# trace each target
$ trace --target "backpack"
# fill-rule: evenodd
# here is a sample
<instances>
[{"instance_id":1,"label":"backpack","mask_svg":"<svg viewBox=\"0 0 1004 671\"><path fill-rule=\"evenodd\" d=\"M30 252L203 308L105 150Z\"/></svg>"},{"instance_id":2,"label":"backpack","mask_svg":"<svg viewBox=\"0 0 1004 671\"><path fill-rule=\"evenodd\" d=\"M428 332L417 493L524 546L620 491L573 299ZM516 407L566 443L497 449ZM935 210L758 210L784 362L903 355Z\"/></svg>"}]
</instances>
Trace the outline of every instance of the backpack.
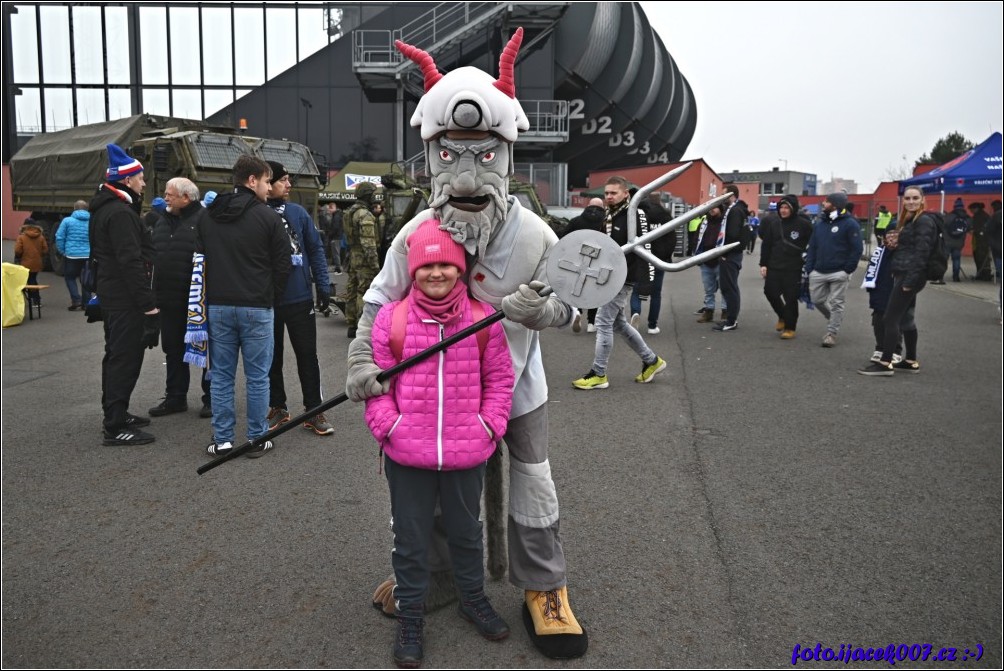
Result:
<instances>
[{"instance_id":1,"label":"backpack","mask_svg":"<svg viewBox=\"0 0 1004 671\"><path fill-rule=\"evenodd\" d=\"M940 281L947 271L949 254L944 233L945 226L943 217L940 213L926 212L927 216L931 216L935 223L934 239L932 245L927 267L927 281Z\"/></svg>"},{"instance_id":2,"label":"backpack","mask_svg":"<svg viewBox=\"0 0 1004 671\"><path fill-rule=\"evenodd\" d=\"M948 229L947 234L953 238L959 238L964 236L968 228L968 222L964 217L956 215L951 225Z\"/></svg>"},{"instance_id":3,"label":"backpack","mask_svg":"<svg viewBox=\"0 0 1004 671\"><path fill-rule=\"evenodd\" d=\"M407 296L396 305L392 314L389 342L390 349L396 361L401 362L403 355L403 347L407 322L408 306ZM485 318L484 306L477 300L471 299L472 318L475 323ZM483 357L487 345L489 333L487 329L482 329L476 333L479 355Z\"/></svg>"}]
</instances>

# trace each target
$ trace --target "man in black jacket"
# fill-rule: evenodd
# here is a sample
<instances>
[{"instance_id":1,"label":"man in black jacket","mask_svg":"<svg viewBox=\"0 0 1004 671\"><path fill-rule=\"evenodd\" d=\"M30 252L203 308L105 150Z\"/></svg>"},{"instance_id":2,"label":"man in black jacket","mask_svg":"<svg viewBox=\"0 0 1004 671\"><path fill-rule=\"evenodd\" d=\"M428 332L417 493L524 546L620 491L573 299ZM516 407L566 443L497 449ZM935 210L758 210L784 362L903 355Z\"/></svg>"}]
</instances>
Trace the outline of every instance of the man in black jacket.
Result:
<instances>
[{"instance_id":1,"label":"man in black jacket","mask_svg":"<svg viewBox=\"0 0 1004 671\"><path fill-rule=\"evenodd\" d=\"M740 303L739 275L742 267L743 249L743 231L748 214L745 204L738 200L739 189L733 185L728 185L725 190L732 195L723 205L725 212L723 224L724 237L716 246L738 242L740 246L722 257L719 266L719 283L724 302L728 307L727 319L720 322L711 328L717 331L729 331L737 329Z\"/></svg>"},{"instance_id":2,"label":"man in black jacket","mask_svg":"<svg viewBox=\"0 0 1004 671\"><path fill-rule=\"evenodd\" d=\"M195 222L202 209L198 187L189 178L177 177L168 181L165 188L166 209L154 225L152 236L155 253L154 289L160 313L161 345L166 361L166 388L164 400L147 412L154 417L188 411L187 396L190 384L190 366L183 360L188 313L189 291L192 275L192 259L195 248ZM210 387L204 367L202 371L203 406L200 412L201 417L212 417Z\"/></svg>"},{"instance_id":3,"label":"man in black jacket","mask_svg":"<svg viewBox=\"0 0 1004 671\"><path fill-rule=\"evenodd\" d=\"M613 336L615 332L624 337L630 347L642 359L642 372L634 378L637 383L647 383L666 367L666 362L649 348L640 334L628 321L625 315L628 300L636 282L645 279L649 265L633 253L627 256L628 269L626 281L618 294L611 302L598 308L596 319L596 344L593 364L588 373L571 383L575 388L585 390L604 389L609 386L606 370L613 344ZM607 207L602 229L620 246L628 242L627 213L629 202L629 184L624 177L615 176L608 179L604 190ZM637 214L639 227L638 233L647 226L644 210L639 209Z\"/></svg>"},{"instance_id":4,"label":"man in black jacket","mask_svg":"<svg viewBox=\"0 0 1004 671\"><path fill-rule=\"evenodd\" d=\"M141 445L153 442L155 437L139 429L151 422L128 412L130 397L140 374L145 347L155 347L158 335L158 311L151 285L153 250L151 239L139 215L145 183L142 164L113 143L107 146L109 161L105 183L100 186L89 206L91 215L90 238L91 255L97 264L97 294L101 307L105 339L105 352L102 364L102 395L104 445Z\"/></svg>"},{"instance_id":5,"label":"man in black jacket","mask_svg":"<svg viewBox=\"0 0 1004 671\"><path fill-rule=\"evenodd\" d=\"M249 155L241 155L233 168L233 192L219 195L198 217L196 225L196 251L205 255L205 302L208 314L209 354L212 370L211 399L214 440L206 449L212 456L227 453L234 448L236 428L234 389L238 355L243 357L246 380L248 426L247 438L252 441L268 432L269 374L273 353L274 307L284 292L291 267L290 244L279 215L265 204L270 187L271 169L265 161ZM272 441L264 441L246 455L258 458L272 448Z\"/></svg>"},{"instance_id":6,"label":"man in black jacket","mask_svg":"<svg viewBox=\"0 0 1004 671\"><path fill-rule=\"evenodd\" d=\"M775 330L780 332L781 339L791 339L795 337L798 317L798 301L801 290L804 253L812 234L812 224L808 219L799 214L799 201L795 195L785 195L780 198L777 208L777 216L765 217L760 234L763 241L760 257L760 274L764 281L764 294L777 316Z\"/></svg>"}]
</instances>

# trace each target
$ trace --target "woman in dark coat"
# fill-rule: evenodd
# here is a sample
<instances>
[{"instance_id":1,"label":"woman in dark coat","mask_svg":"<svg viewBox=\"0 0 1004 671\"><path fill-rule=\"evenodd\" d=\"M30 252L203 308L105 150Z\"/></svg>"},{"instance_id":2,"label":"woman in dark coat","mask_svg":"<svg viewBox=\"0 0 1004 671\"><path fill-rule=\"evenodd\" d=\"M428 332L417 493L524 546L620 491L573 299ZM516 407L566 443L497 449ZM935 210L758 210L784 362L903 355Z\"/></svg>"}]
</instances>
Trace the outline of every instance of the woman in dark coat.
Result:
<instances>
[{"instance_id":1,"label":"woman in dark coat","mask_svg":"<svg viewBox=\"0 0 1004 671\"><path fill-rule=\"evenodd\" d=\"M907 311L915 309L917 295L926 285L928 262L938 231L934 218L924 212L924 193L919 187L911 186L903 194L902 207L899 218L898 233L890 242L890 233L886 237L886 247L892 246L895 250L892 260L893 287L884 315L884 343L881 360L858 371L861 375L878 376L892 376L895 369L915 373L919 372L920 366L917 360L918 334L915 323L911 321L901 330L901 321ZM898 363L891 363L901 333L905 344L905 358Z\"/></svg>"}]
</instances>

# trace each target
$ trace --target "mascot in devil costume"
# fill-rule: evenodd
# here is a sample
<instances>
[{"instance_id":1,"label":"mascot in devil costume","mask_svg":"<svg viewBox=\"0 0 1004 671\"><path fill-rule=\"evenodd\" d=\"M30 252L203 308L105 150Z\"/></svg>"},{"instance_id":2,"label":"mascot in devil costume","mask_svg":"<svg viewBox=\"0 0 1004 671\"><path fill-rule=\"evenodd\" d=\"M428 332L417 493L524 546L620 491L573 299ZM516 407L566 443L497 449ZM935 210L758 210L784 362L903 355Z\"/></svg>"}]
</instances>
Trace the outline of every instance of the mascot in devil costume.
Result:
<instances>
[{"instance_id":1,"label":"mascot in devil costume","mask_svg":"<svg viewBox=\"0 0 1004 671\"><path fill-rule=\"evenodd\" d=\"M520 131L529 130L528 120L515 96L513 69L523 32L520 27L502 52L498 80L475 67L463 67L441 75L429 53L398 41L396 47L422 69L425 91L410 122L421 129L432 186L431 206L404 225L392 243L384 265L364 296L365 307L348 353L347 395L356 402L388 391L388 383L378 383L371 342L372 322L381 305L404 298L410 287L406 240L422 221L435 217L468 254L466 282L473 296L502 310L516 378L509 429L504 438L509 454L508 564L511 583L524 590L523 620L531 640L544 655L558 659L579 657L587 651L588 636L571 611L566 580L566 564L559 532L559 506L548 459L547 389L539 342L539 330L568 325L575 310L554 295L539 296L544 286L546 253L558 240L549 227L508 193L509 177L514 173L513 146ZM443 605L452 595L450 569L445 539L435 538L429 560L431 579L426 609ZM377 589L373 604L390 616L395 612L392 577ZM489 571L498 578L506 567L492 564L492 522L489 502Z\"/></svg>"}]
</instances>

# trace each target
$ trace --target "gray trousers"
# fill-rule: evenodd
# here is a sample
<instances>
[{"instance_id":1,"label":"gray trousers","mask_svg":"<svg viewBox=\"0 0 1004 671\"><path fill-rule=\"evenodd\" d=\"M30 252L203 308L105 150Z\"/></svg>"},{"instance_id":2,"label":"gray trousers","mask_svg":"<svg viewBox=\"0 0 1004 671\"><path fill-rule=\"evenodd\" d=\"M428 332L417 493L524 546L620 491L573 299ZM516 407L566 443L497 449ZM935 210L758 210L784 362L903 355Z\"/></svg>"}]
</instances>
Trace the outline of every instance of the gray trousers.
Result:
<instances>
[{"instance_id":1,"label":"gray trousers","mask_svg":"<svg viewBox=\"0 0 1004 671\"><path fill-rule=\"evenodd\" d=\"M544 591L560 588L566 584L566 564L559 532L559 514L557 497L547 457L548 435L547 408L546 404L522 416L510 419L504 441L509 453L509 510L507 532L510 583L522 589ZM432 571L449 570L452 566L449 556L449 549L443 533L443 524L437 515L432 541L429 547L429 566Z\"/></svg>"},{"instance_id":2,"label":"gray trousers","mask_svg":"<svg viewBox=\"0 0 1004 671\"><path fill-rule=\"evenodd\" d=\"M828 319L827 332L834 335L838 333L842 323L844 311L846 290L849 283L850 275L843 271L823 274L813 270L809 276L809 286L811 299L815 307L823 317Z\"/></svg>"},{"instance_id":3,"label":"gray trousers","mask_svg":"<svg viewBox=\"0 0 1004 671\"><path fill-rule=\"evenodd\" d=\"M630 325L625 316L627 304L634 286L626 283L613 300L599 308L595 319L596 335L594 359L592 369L597 375L605 376L614 340L614 333L621 335L627 342L629 346L640 358L645 365L654 362L658 356L647 345L638 331Z\"/></svg>"}]
</instances>

